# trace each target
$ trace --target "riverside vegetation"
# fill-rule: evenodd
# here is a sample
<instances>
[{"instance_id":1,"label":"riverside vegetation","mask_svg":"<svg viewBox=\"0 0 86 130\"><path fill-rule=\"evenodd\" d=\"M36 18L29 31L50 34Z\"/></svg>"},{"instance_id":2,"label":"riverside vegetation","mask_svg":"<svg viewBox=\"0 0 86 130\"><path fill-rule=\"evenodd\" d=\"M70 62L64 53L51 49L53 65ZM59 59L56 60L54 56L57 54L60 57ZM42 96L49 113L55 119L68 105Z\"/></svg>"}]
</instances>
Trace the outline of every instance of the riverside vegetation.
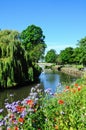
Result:
<instances>
[{"instance_id":1,"label":"riverside vegetation","mask_svg":"<svg viewBox=\"0 0 86 130\"><path fill-rule=\"evenodd\" d=\"M13 102L12 104L6 103L5 106L8 112L8 114L4 117L0 114L0 122L1 130L7 129L8 130L85 130L86 128L86 99L85 101L86 93L86 77L83 78L78 80L74 83L69 86L64 86L63 90L61 87L63 86L58 86L57 88L57 92L53 93L52 93L50 88L46 90L45 91L44 93L42 89L40 89L40 84L37 85L31 89L31 93L30 94L27 98L22 101ZM0 113L2 113L3 111L1 108ZM58 90L62 89L62 91L61 92Z\"/></svg>"},{"instance_id":2,"label":"riverside vegetation","mask_svg":"<svg viewBox=\"0 0 86 130\"><path fill-rule=\"evenodd\" d=\"M19 85L26 82L30 83L31 82L36 81L39 76L39 75L41 72L41 68L36 64L42 55L43 55L46 45L44 41L44 36L41 28L34 25L30 25L32 26L29 26L24 30L20 34L18 31L6 30L0 30L0 88L4 88L13 87L17 85Z\"/></svg>"}]
</instances>

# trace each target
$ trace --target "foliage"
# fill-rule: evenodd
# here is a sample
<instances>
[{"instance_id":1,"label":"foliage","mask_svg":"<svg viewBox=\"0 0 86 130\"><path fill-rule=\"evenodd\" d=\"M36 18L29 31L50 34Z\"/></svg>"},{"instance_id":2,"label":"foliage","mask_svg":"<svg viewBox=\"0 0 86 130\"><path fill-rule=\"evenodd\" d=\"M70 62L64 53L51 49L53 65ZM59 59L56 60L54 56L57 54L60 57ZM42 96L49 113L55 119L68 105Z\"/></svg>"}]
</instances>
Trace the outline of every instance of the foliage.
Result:
<instances>
[{"instance_id":1,"label":"foliage","mask_svg":"<svg viewBox=\"0 0 86 130\"><path fill-rule=\"evenodd\" d=\"M78 45L81 50L81 54L80 52L81 56L80 62L84 64L82 65L86 65L86 37L82 38L82 39L78 41Z\"/></svg>"},{"instance_id":2,"label":"foliage","mask_svg":"<svg viewBox=\"0 0 86 130\"><path fill-rule=\"evenodd\" d=\"M30 25L32 26L28 26L25 30L23 30L21 34L22 44L27 52L31 60L35 62L39 62L37 61L43 56L46 46L45 42L44 41L45 35L44 37L43 32L41 28L37 26L33 25Z\"/></svg>"},{"instance_id":3,"label":"foliage","mask_svg":"<svg viewBox=\"0 0 86 130\"><path fill-rule=\"evenodd\" d=\"M28 70L28 74L29 80L33 81L33 68L31 66Z\"/></svg>"},{"instance_id":4,"label":"foliage","mask_svg":"<svg viewBox=\"0 0 86 130\"><path fill-rule=\"evenodd\" d=\"M20 102L15 102L11 104L7 104L6 107L10 112L6 117L7 118L3 118L3 116L0 116L1 124L3 125L1 125L4 129L4 121L9 130L13 129L15 130L17 129L28 130L67 130L85 130L86 128L86 99L85 101L86 93L86 88L84 84L86 84L86 79L83 78L76 81L77 82L69 86L65 86L63 90L62 88L62 91L57 91L57 92L53 94L51 93L51 89L46 89L44 95L41 89L39 89L39 85L38 85L31 89L30 97L29 95L27 98ZM10 120L10 124L9 122ZM1 111L2 113L2 110Z\"/></svg>"},{"instance_id":5,"label":"foliage","mask_svg":"<svg viewBox=\"0 0 86 130\"><path fill-rule=\"evenodd\" d=\"M56 61L57 55L55 50L53 49L52 49L48 51L45 57L45 62L52 63L56 63Z\"/></svg>"},{"instance_id":6,"label":"foliage","mask_svg":"<svg viewBox=\"0 0 86 130\"><path fill-rule=\"evenodd\" d=\"M10 30L3 30L1 31L0 32L0 87L4 87L5 88L17 85L17 84L21 84L22 82L26 82L26 81L30 82L34 81L35 77L35 71L37 74L38 77L41 71L39 68L40 67L35 67L35 64L33 64L23 46L22 45L19 32Z\"/></svg>"},{"instance_id":7,"label":"foliage","mask_svg":"<svg viewBox=\"0 0 86 130\"><path fill-rule=\"evenodd\" d=\"M3 87L11 86L17 83L22 81L23 79L24 74L25 76L24 68L23 64L25 64L22 62L26 62L26 60L24 54L24 50L21 45L19 38L19 33L17 31L3 30L4 31L0 31L0 86Z\"/></svg>"},{"instance_id":8,"label":"foliage","mask_svg":"<svg viewBox=\"0 0 86 130\"><path fill-rule=\"evenodd\" d=\"M72 61L73 48L71 47L67 47L67 49L66 47L64 51L63 49L60 53L59 58L59 62L62 64L66 64L70 63L68 64L72 63L73 59Z\"/></svg>"},{"instance_id":9,"label":"foliage","mask_svg":"<svg viewBox=\"0 0 86 130\"><path fill-rule=\"evenodd\" d=\"M86 49L86 37L83 38L79 40L78 39L78 44L77 45L81 48Z\"/></svg>"},{"instance_id":10,"label":"foliage","mask_svg":"<svg viewBox=\"0 0 86 130\"><path fill-rule=\"evenodd\" d=\"M82 63L81 60L82 56L82 52L81 48L77 47L76 47L73 52L73 56L72 54L73 59L73 63L77 64L81 64Z\"/></svg>"},{"instance_id":11,"label":"foliage","mask_svg":"<svg viewBox=\"0 0 86 130\"><path fill-rule=\"evenodd\" d=\"M73 49L72 47L68 47L61 51L57 58L57 63L60 64L83 64L85 67L86 63L86 37L82 38L80 41L79 39L77 46L79 46Z\"/></svg>"}]
</instances>

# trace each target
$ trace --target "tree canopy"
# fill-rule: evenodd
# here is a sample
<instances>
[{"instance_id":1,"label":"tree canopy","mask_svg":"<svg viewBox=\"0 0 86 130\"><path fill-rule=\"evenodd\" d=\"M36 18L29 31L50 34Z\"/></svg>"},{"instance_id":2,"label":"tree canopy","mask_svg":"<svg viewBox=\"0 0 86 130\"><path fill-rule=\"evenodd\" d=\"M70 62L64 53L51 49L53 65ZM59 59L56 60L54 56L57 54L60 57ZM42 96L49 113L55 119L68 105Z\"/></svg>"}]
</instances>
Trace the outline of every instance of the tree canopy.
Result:
<instances>
[{"instance_id":1,"label":"tree canopy","mask_svg":"<svg viewBox=\"0 0 86 130\"><path fill-rule=\"evenodd\" d=\"M81 64L86 65L86 37L82 38L81 40L79 40L77 45L79 46L81 53L80 51L81 58L80 59L80 63L83 63Z\"/></svg>"},{"instance_id":2,"label":"tree canopy","mask_svg":"<svg viewBox=\"0 0 86 130\"><path fill-rule=\"evenodd\" d=\"M55 50L53 49L52 49L48 51L45 57L45 61L49 63L49 62L52 63L56 63L57 55Z\"/></svg>"},{"instance_id":3,"label":"tree canopy","mask_svg":"<svg viewBox=\"0 0 86 130\"><path fill-rule=\"evenodd\" d=\"M44 53L44 52L46 45L44 41L44 36L41 28L34 25L33 25L29 27L21 33L17 32L19 31L7 30L1 30L0 33L0 87L4 87L5 88L15 86L15 85L23 83L27 81L30 82L32 82L36 80L41 72L41 69L36 63Z\"/></svg>"},{"instance_id":4,"label":"tree canopy","mask_svg":"<svg viewBox=\"0 0 86 130\"><path fill-rule=\"evenodd\" d=\"M43 55L45 51L46 45L44 41L45 35L44 37L43 32L41 28L37 26L33 25L28 26L25 30L22 31L21 36L22 44L25 48L25 49L27 52L31 60L35 62L39 62L37 61L40 60L40 59Z\"/></svg>"},{"instance_id":5,"label":"tree canopy","mask_svg":"<svg viewBox=\"0 0 86 130\"><path fill-rule=\"evenodd\" d=\"M16 31L6 30L2 30L4 31L0 31L0 86L6 87L9 86L13 85L21 81L23 78L25 72L23 71L25 70L23 64L24 60L25 62L24 51L21 45L19 38L19 33Z\"/></svg>"},{"instance_id":6,"label":"tree canopy","mask_svg":"<svg viewBox=\"0 0 86 130\"><path fill-rule=\"evenodd\" d=\"M62 63L60 64L72 63L72 59L73 49L72 47L67 47L67 49L66 47L64 51L63 49L60 53L59 57L60 61L58 61Z\"/></svg>"}]
</instances>

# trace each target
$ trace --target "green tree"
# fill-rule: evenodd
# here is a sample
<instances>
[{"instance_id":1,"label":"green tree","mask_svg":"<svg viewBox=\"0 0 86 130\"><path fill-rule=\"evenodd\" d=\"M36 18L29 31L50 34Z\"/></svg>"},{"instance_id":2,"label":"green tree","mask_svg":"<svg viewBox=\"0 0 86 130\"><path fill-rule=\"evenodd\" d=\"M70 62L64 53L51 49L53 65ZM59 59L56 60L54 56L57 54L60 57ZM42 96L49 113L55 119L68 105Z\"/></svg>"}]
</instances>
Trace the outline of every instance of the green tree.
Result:
<instances>
[{"instance_id":1,"label":"green tree","mask_svg":"<svg viewBox=\"0 0 86 130\"><path fill-rule=\"evenodd\" d=\"M56 51L53 49L52 49L48 51L45 57L45 62L49 62L48 63L50 62L51 63L56 63L57 57Z\"/></svg>"},{"instance_id":2,"label":"green tree","mask_svg":"<svg viewBox=\"0 0 86 130\"><path fill-rule=\"evenodd\" d=\"M73 59L73 63L77 64L81 64L82 53L82 49L78 47L76 47L73 52L73 56L72 54Z\"/></svg>"},{"instance_id":3,"label":"green tree","mask_svg":"<svg viewBox=\"0 0 86 130\"><path fill-rule=\"evenodd\" d=\"M27 79L27 75L26 71L27 73L26 59L25 55L24 50L21 45L21 43L19 37L20 34L16 31L7 30L3 30L1 31L0 32L0 86L3 87L13 86L17 84L18 83L20 83L25 80L26 77Z\"/></svg>"},{"instance_id":4,"label":"green tree","mask_svg":"<svg viewBox=\"0 0 86 130\"><path fill-rule=\"evenodd\" d=\"M1 31L0 32L0 87L4 87L5 88L14 86L18 84L20 84L26 82L26 81L31 82L37 79L37 78L41 71L40 67L35 64L30 60L29 59L29 58L26 51L25 52L25 48L22 46L20 37L20 33L16 31L7 30L3 30Z\"/></svg>"},{"instance_id":5,"label":"green tree","mask_svg":"<svg viewBox=\"0 0 86 130\"><path fill-rule=\"evenodd\" d=\"M80 55L81 55L80 59L80 63L83 63L81 64L86 65L86 37L82 38L81 40L79 40L77 45L78 45L81 51Z\"/></svg>"},{"instance_id":6,"label":"green tree","mask_svg":"<svg viewBox=\"0 0 86 130\"><path fill-rule=\"evenodd\" d=\"M22 31L21 36L22 44L25 48L25 50L26 50L29 57L33 62L38 62L39 59L40 61L40 59L44 54L46 46L46 45L44 41L45 35L44 37L43 32L41 28L37 26L33 25L30 25L32 26L28 26L25 30Z\"/></svg>"},{"instance_id":7,"label":"green tree","mask_svg":"<svg viewBox=\"0 0 86 130\"><path fill-rule=\"evenodd\" d=\"M73 52L73 48L72 47L68 47L66 48L64 49L66 50L62 50L59 55L58 60L59 58L59 63L64 64L68 64L73 62L72 56Z\"/></svg>"},{"instance_id":8,"label":"green tree","mask_svg":"<svg viewBox=\"0 0 86 130\"><path fill-rule=\"evenodd\" d=\"M58 65L62 64L62 59L60 54L62 53L60 53L57 57L57 61L56 59L57 63L58 64L60 64Z\"/></svg>"}]
</instances>

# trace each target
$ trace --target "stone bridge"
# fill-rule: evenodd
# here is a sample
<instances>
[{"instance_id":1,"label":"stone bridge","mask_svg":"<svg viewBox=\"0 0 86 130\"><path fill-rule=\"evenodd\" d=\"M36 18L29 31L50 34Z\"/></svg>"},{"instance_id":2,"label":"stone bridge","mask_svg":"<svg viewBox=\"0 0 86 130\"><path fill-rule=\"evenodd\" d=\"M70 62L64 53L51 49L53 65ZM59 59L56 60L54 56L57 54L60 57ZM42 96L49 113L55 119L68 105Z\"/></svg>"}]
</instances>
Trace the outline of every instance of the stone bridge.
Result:
<instances>
[{"instance_id":1,"label":"stone bridge","mask_svg":"<svg viewBox=\"0 0 86 130\"><path fill-rule=\"evenodd\" d=\"M38 62L40 63L37 63L42 69L44 72L45 66L50 66L54 64L52 63L44 63Z\"/></svg>"},{"instance_id":2,"label":"stone bridge","mask_svg":"<svg viewBox=\"0 0 86 130\"><path fill-rule=\"evenodd\" d=\"M37 63L42 69L44 72L45 66L50 66L54 64L52 63L44 63L38 62L40 63ZM53 68L57 70L60 70L62 67L62 65L55 65Z\"/></svg>"}]
</instances>

